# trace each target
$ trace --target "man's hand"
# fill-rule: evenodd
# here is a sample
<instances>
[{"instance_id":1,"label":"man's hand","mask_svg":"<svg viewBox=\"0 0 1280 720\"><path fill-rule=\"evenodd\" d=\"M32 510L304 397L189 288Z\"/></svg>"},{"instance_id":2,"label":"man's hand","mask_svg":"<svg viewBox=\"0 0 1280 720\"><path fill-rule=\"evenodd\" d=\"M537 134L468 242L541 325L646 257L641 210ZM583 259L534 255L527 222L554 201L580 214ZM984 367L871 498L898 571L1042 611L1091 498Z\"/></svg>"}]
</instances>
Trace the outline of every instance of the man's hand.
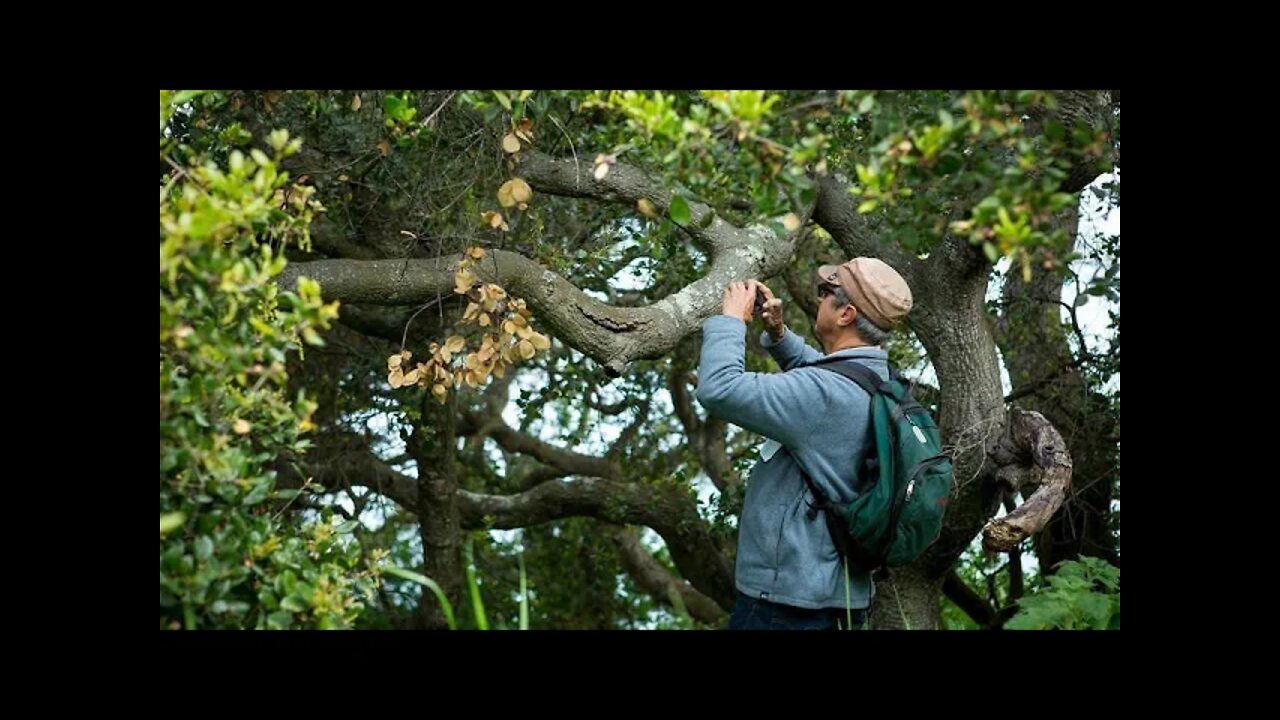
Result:
<instances>
[{"instance_id":1,"label":"man's hand","mask_svg":"<svg viewBox=\"0 0 1280 720\"><path fill-rule=\"evenodd\" d=\"M762 321L771 338L776 341L782 339L786 332L782 308L783 303L781 299L775 297L770 289L762 283L756 282L757 286L764 295L766 299L761 316Z\"/></svg>"},{"instance_id":2,"label":"man's hand","mask_svg":"<svg viewBox=\"0 0 1280 720\"><path fill-rule=\"evenodd\" d=\"M722 309L724 315L740 319L749 324L753 314L757 285L756 280L752 279L745 282L735 282L730 284L725 291Z\"/></svg>"}]
</instances>

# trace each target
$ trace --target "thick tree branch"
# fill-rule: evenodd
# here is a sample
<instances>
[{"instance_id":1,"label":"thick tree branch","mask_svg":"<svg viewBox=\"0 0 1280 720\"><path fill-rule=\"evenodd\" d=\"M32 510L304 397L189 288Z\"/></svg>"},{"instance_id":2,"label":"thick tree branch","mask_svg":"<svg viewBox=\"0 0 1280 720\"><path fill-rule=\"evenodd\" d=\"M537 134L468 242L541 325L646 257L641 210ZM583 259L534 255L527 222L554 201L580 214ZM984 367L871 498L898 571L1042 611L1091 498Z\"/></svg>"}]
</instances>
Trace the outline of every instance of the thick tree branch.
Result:
<instances>
[{"instance_id":1,"label":"thick tree branch","mask_svg":"<svg viewBox=\"0 0 1280 720\"><path fill-rule=\"evenodd\" d=\"M1012 513L989 521L983 531L985 550L1008 552L1024 539L1044 527L1062 503L1071 481L1072 460L1060 433L1040 413L1024 411L1016 407L1010 410L1007 433L992 452L992 458L1003 467L998 477L1005 482L1038 487L1033 494ZM1015 469L1013 473L1006 472L1005 468Z\"/></svg>"},{"instance_id":2,"label":"thick tree branch","mask_svg":"<svg viewBox=\"0 0 1280 720\"><path fill-rule=\"evenodd\" d=\"M555 336L604 365L607 373L617 376L632 359L662 357L719 307L724 287L734 280L772 276L790 260L797 234L778 239L770 229L760 225L739 229L717 217L704 229L696 227L712 210L695 202L690 231L706 245L712 257L706 275L647 307L620 308L595 300L558 275L517 253L490 249L476 271L481 280L501 285L510 293L524 299ZM401 305L417 304L452 295L458 257L444 259L328 260L290 263L278 280L282 286L292 288L298 276L305 275L319 281L327 298L345 302ZM664 209L673 195L644 173L619 162L604 180L598 182L590 172L580 178L574 162L532 153L522 159L521 173L533 186L545 192L633 203L642 196Z\"/></svg>"},{"instance_id":3,"label":"thick tree branch","mask_svg":"<svg viewBox=\"0 0 1280 720\"><path fill-rule=\"evenodd\" d=\"M876 257L894 267L914 289L918 283L916 275L920 263L917 259L898 246L882 243L870 220L856 211L857 204L848 191L848 185L829 175L816 176L817 200L812 219L829 232L848 257Z\"/></svg>"},{"instance_id":4,"label":"thick tree branch","mask_svg":"<svg viewBox=\"0 0 1280 720\"><path fill-rule=\"evenodd\" d=\"M687 492L677 488L667 491L653 487L594 477L584 477L569 481L544 483L516 496L483 495L460 490L459 503L464 527L473 528L485 527L505 529L525 527L573 516L593 517L610 523L644 525L653 529L663 537L680 572L698 589L724 608L730 607L733 600L732 569L728 561L719 551Z\"/></svg>"}]
</instances>

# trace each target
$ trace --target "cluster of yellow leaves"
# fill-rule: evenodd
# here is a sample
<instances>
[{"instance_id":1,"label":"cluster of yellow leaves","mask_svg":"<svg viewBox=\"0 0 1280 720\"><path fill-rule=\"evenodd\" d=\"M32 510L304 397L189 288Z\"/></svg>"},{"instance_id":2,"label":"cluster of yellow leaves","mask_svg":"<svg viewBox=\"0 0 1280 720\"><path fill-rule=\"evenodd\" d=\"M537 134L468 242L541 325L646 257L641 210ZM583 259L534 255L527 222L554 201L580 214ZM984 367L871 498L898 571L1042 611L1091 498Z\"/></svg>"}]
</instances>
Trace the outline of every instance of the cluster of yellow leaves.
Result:
<instances>
[{"instance_id":1,"label":"cluster of yellow leaves","mask_svg":"<svg viewBox=\"0 0 1280 720\"><path fill-rule=\"evenodd\" d=\"M507 369L521 360L533 359L536 353L550 348L550 339L535 331L528 322L532 315L523 299L511 297L497 284L478 282L473 269L475 264L485 256L482 247L467 248L455 274L455 293L466 296L469 302L460 321L461 325L473 324L485 329L475 350L470 349L466 338L460 335L451 336L443 344L433 343L429 346L427 359L410 367L412 352L404 350L388 358L388 381L393 389L417 385L428 388L438 402L445 403L450 386L457 388L464 383L473 388L483 385L491 376L504 377Z\"/></svg>"},{"instance_id":2,"label":"cluster of yellow leaves","mask_svg":"<svg viewBox=\"0 0 1280 720\"><path fill-rule=\"evenodd\" d=\"M500 206L510 212L510 208L516 208L520 211L526 210L532 197L532 190L526 181L519 177L513 177L502 185L497 192L497 198ZM507 154L512 155L511 165L514 169L517 154L533 143L532 121L528 118L522 118L502 140L502 147ZM502 211L490 210L481 213L481 221L487 227L509 232L510 227Z\"/></svg>"}]
</instances>

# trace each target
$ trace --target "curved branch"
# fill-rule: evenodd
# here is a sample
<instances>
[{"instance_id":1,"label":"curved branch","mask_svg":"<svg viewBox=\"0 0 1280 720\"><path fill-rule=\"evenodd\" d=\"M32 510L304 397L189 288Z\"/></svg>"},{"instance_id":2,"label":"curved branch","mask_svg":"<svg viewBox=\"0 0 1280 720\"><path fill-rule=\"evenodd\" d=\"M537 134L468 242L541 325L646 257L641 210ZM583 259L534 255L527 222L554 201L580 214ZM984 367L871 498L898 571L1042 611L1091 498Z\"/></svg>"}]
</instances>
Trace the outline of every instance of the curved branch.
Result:
<instances>
[{"instance_id":1,"label":"curved branch","mask_svg":"<svg viewBox=\"0 0 1280 720\"><path fill-rule=\"evenodd\" d=\"M726 615L725 610L708 597L691 586L688 582L674 574L656 560L640 540L640 535L636 528L627 527L618 529L612 536L619 546L623 566L640 587L651 594L655 600L669 607L674 607L672 596L677 594L690 615L701 622L714 625L723 621Z\"/></svg>"},{"instance_id":2,"label":"curved branch","mask_svg":"<svg viewBox=\"0 0 1280 720\"><path fill-rule=\"evenodd\" d=\"M683 338L697 330L702 320L718 311L724 286L738 279L773 276L790 260L799 231L781 239L762 224L740 229L715 216L705 229L698 226L713 210L694 202L689 231L711 254L707 275L647 307L618 308L592 298L560 276L518 253L490 249L476 271L481 280L498 284L517 296L522 297L559 339L602 364L609 375L617 376L634 359L663 357ZM375 260L335 259L291 263L278 278L278 284L291 289L300 275L319 281L327 299L388 305L415 304L452 295L457 260L415 258ZM535 188L548 193L631 203L643 197L664 209L675 195L639 169L618 163L603 180L581 176L575 162L531 152L521 159L521 173Z\"/></svg>"},{"instance_id":3,"label":"curved branch","mask_svg":"<svg viewBox=\"0 0 1280 720\"><path fill-rule=\"evenodd\" d=\"M556 337L602 364L610 374L618 375L631 360L664 356L684 337L697 329L702 320L718 311L724 287L734 280L775 272L789 257L790 244L774 238L769 230L751 232L752 242L715 255L707 275L648 307L617 308L590 297L558 275L517 253L490 249L477 272L481 280L501 285L511 294L523 298ZM294 287L297 277L306 276L320 282L326 298L352 303L403 305L421 303L453 294L456 263L424 259L398 260L325 260L291 263L278 278L282 287Z\"/></svg>"},{"instance_id":4,"label":"curved branch","mask_svg":"<svg viewBox=\"0 0 1280 720\"><path fill-rule=\"evenodd\" d=\"M992 458L1002 466L996 478L1018 489L1036 487L1035 492L1014 511L1002 517L991 519L983 529L983 546L988 551L1009 552L1023 540L1043 528L1061 505L1071 482L1072 460L1061 435L1041 413L1024 411L1015 407L1010 410L1007 432L992 452Z\"/></svg>"},{"instance_id":5,"label":"curved branch","mask_svg":"<svg viewBox=\"0 0 1280 720\"><path fill-rule=\"evenodd\" d=\"M572 516L594 517L610 523L644 525L659 533L667 544L677 568L696 588L724 608L731 607L734 595L732 566L720 552L688 493L677 489L668 490L600 478L589 477L562 482L548 482L516 495L488 495L459 491L458 501L464 527L506 529L524 527Z\"/></svg>"}]
</instances>

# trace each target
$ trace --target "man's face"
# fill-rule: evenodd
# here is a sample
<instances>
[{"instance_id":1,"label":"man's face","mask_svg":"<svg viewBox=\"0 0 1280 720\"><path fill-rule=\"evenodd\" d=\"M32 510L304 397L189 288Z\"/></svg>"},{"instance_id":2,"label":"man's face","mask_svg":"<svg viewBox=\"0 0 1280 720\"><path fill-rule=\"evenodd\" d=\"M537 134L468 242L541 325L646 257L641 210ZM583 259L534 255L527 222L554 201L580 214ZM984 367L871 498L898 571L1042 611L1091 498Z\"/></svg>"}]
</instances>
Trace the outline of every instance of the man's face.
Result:
<instances>
[{"instance_id":1,"label":"man's face","mask_svg":"<svg viewBox=\"0 0 1280 720\"><path fill-rule=\"evenodd\" d=\"M821 282L817 287L818 301L818 309L815 322L815 333L822 343L825 349L830 347L839 330L838 319L841 314L833 294L835 287Z\"/></svg>"}]
</instances>

